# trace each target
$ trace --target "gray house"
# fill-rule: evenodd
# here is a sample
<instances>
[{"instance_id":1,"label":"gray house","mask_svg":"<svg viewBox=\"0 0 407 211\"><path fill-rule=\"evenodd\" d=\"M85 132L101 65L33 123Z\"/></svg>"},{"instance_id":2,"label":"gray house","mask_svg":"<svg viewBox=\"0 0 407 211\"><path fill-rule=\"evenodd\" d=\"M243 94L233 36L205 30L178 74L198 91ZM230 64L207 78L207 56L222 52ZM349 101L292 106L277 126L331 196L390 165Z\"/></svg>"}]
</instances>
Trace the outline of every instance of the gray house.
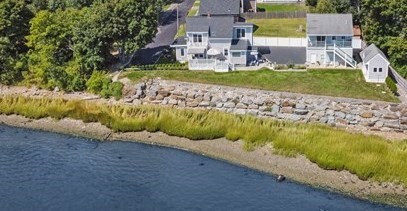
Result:
<instances>
[{"instance_id":1,"label":"gray house","mask_svg":"<svg viewBox=\"0 0 407 211\"><path fill-rule=\"evenodd\" d=\"M236 66L245 66L257 59L257 50L253 48L253 23L237 22L234 16L197 16L193 17L187 17L186 22L186 37L179 38L170 46L176 49L176 57L179 62L188 62L190 70L213 70L223 72L235 69Z\"/></svg>"},{"instance_id":2,"label":"gray house","mask_svg":"<svg viewBox=\"0 0 407 211\"><path fill-rule=\"evenodd\" d=\"M360 54L361 57L363 62L362 71L367 82L380 83L384 83L388 75L389 64L390 64L385 55L382 51L373 44L372 44L362 51Z\"/></svg>"},{"instance_id":3,"label":"gray house","mask_svg":"<svg viewBox=\"0 0 407 211\"><path fill-rule=\"evenodd\" d=\"M317 64L327 66L336 66L341 65L356 68L357 63L353 58L353 23L351 14L307 14L307 38L308 42L306 52L307 50L306 60L308 64Z\"/></svg>"},{"instance_id":4,"label":"gray house","mask_svg":"<svg viewBox=\"0 0 407 211\"><path fill-rule=\"evenodd\" d=\"M199 16L234 16L236 21L238 20L240 13L246 12L249 11L256 12L257 8L256 10L257 5L256 0L202 0L200 1Z\"/></svg>"}]
</instances>

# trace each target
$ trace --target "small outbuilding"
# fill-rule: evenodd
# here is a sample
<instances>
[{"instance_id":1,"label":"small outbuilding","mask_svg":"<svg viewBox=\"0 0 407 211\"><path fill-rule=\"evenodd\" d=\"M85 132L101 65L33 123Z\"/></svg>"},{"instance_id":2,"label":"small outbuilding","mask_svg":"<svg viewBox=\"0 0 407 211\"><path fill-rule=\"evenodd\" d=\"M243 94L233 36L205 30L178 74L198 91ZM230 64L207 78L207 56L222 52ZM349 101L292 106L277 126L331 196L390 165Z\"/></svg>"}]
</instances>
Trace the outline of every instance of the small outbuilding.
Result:
<instances>
[{"instance_id":1,"label":"small outbuilding","mask_svg":"<svg viewBox=\"0 0 407 211\"><path fill-rule=\"evenodd\" d=\"M360 54L363 64L362 71L367 82L378 83L385 83L385 81L388 76L388 71L390 62L388 60L385 55L378 47L373 44L372 44L362 51L361 50Z\"/></svg>"}]
</instances>

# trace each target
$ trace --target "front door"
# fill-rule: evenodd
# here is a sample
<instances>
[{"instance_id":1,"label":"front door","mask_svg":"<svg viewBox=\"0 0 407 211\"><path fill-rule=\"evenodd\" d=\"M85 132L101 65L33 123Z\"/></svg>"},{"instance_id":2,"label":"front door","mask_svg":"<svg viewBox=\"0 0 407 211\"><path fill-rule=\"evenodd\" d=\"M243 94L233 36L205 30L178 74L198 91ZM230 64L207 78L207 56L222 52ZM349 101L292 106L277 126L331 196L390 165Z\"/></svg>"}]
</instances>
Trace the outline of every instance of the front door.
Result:
<instances>
[{"instance_id":1,"label":"front door","mask_svg":"<svg viewBox=\"0 0 407 211\"><path fill-rule=\"evenodd\" d=\"M311 63L314 64L317 62L317 55L315 54L311 54Z\"/></svg>"}]
</instances>

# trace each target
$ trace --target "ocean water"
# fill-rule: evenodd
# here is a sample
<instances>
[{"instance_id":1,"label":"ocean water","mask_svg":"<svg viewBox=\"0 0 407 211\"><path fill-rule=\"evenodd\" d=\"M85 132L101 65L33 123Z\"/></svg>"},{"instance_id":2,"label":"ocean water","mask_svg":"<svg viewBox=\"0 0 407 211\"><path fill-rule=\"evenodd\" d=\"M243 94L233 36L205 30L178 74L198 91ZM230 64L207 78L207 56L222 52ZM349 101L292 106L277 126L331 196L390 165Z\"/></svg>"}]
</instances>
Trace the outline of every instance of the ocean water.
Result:
<instances>
[{"instance_id":1,"label":"ocean water","mask_svg":"<svg viewBox=\"0 0 407 211\"><path fill-rule=\"evenodd\" d=\"M101 142L83 138L58 134L11 127L0 125L0 210L10 211L39 210L169 210L317 210L399 210L396 208L360 200L299 184L288 180L281 183L275 182L275 176L267 174L177 149L127 142Z\"/></svg>"}]
</instances>

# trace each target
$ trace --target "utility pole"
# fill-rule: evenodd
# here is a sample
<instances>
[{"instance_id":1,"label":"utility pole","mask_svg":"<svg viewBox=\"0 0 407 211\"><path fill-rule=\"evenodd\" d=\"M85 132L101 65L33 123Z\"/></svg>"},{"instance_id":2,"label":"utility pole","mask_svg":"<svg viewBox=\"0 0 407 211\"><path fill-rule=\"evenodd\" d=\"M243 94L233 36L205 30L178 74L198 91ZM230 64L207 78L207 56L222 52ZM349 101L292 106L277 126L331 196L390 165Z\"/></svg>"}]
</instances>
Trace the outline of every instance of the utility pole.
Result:
<instances>
[{"instance_id":1,"label":"utility pole","mask_svg":"<svg viewBox=\"0 0 407 211\"><path fill-rule=\"evenodd\" d=\"M177 15L176 13L177 17L176 16L177 20L176 18L177 21L177 33L178 35L179 27L179 8L178 10L179 4L177 4L176 11Z\"/></svg>"}]
</instances>

